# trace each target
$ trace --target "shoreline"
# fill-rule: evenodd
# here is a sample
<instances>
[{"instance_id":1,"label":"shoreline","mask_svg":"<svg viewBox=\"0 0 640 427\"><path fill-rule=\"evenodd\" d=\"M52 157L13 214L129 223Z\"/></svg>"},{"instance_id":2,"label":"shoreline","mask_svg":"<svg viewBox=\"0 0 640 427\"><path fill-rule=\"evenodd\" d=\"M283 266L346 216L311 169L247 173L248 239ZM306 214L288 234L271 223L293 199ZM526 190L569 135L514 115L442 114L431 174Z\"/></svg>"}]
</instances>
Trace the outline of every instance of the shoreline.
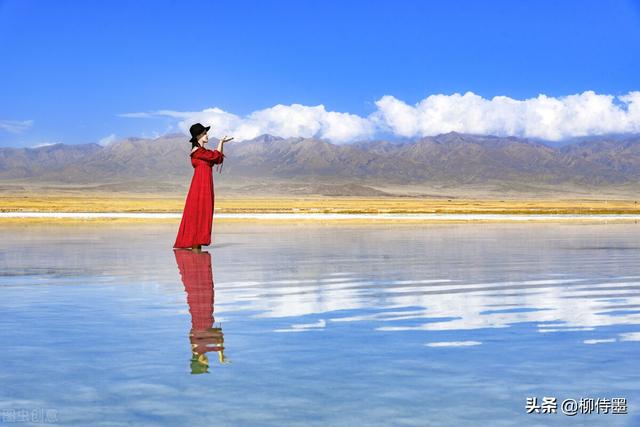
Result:
<instances>
[{"instance_id":1,"label":"shoreline","mask_svg":"<svg viewBox=\"0 0 640 427\"><path fill-rule=\"evenodd\" d=\"M216 213L214 215L214 221L249 221L254 222L271 221L284 222L301 221L322 222L326 221L349 222L410 222L431 223L454 222L598 222L632 222L636 223L640 221L640 214L553 214L473 213L412 213L408 214L384 213L234 213ZM182 213L145 212L33 212L0 212L0 223L7 222L37 220L97 221L104 220L115 220L148 221L161 220L177 222L182 218Z\"/></svg>"},{"instance_id":2,"label":"shoreline","mask_svg":"<svg viewBox=\"0 0 640 427\"><path fill-rule=\"evenodd\" d=\"M228 197L216 198L215 213L234 214L279 213L301 214L306 213L321 214L448 214L631 214L640 214L640 205L637 200L595 198L591 199L527 198L512 199L482 198L378 198L356 197L318 197L303 196L282 198L270 197L260 198L252 197L242 198ZM146 196L121 195L101 196L90 194L75 197L60 195L8 195L0 193L0 212L92 212L157 213L180 214L184 207L184 198L166 197L151 194Z\"/></svg>"},{"instance_id":3,"label":"shoreline","mask_svg":"<svg viewBox=\"0 0 640 427\"><path fill-rule=\"evenodd\" d=\"M524 198L515 200L471 198L375 198L353 197L305 197L300 198L250 197L243 198L225 197L217 199L213 217L214 222L293 222L372 223L378 224L385 223L407 224L412 223L527 222L590 222L594 223L613 222L638 222L640 218L640 207L636 200L606 199L537 199ZM104 222L180 222L184 202L184 198L164 197L157 194L139 195L125 194L108 197L89 193L81 197L47 194L38 195L28 194L21 196L0 194L0 223L68 222L89 221L93 223Z\"/></svg>"}]
</instances>

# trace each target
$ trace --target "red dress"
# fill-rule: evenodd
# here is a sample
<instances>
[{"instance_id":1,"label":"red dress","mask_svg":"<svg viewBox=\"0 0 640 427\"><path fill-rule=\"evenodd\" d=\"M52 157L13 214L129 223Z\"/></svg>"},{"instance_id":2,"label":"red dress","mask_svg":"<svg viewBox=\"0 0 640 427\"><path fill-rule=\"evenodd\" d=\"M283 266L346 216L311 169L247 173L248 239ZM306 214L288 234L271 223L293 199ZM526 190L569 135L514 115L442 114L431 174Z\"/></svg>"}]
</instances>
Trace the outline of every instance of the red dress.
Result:
<instances>
[{"instance_id":1,"label":"red dress","mask_svg":"<svg viewBox=\"0 0 640 427\"><path fill-rule=\"evenodd\" d=\"M183 213L176 240L173 246L175 248L189 248L195 245L209 245L211 242L212 220L214 205L214 194L212 170L212 165L222 163L224 155L217 150L210 150L200 147L190 154L191 163L194 168L194 172L187 196Z\"/></svg>"}]
</instances>

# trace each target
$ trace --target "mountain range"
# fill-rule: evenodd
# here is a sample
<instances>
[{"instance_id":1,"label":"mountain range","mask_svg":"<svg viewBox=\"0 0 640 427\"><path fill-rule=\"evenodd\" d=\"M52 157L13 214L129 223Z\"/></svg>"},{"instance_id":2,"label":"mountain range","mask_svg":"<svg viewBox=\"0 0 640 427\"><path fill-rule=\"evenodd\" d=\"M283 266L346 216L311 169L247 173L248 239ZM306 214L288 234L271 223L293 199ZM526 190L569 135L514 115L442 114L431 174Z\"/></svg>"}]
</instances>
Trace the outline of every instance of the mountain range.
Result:
<instances>
[{"instance_id":1,"label":"mountain range","mask_svg":"<svg viewBox=\"0 0 640 427\"><path fill-rule=\"evenodd\" d=\"M381 140L363 141L346 145L336 145L324 140L299 138L283 138L265 134L251 140L229 142L225 147L225 162L222 173L214 175L216 189L228 194L274 195L377 196L473 196L604 195L634 196L640 188L640 135L592 137L563 146L523 138L471 135L453 132L400 143ZM169 134L156 139L127 138L105 146L94 144L65 145L57 144L33 148L0 148L0 191L17 192L24 190L53 191L94 191L184 194L193 175L189 155L191 145L183 134ZM216 142L213 138L208 148L214 149Z\"/></svg>"}]
</instances>

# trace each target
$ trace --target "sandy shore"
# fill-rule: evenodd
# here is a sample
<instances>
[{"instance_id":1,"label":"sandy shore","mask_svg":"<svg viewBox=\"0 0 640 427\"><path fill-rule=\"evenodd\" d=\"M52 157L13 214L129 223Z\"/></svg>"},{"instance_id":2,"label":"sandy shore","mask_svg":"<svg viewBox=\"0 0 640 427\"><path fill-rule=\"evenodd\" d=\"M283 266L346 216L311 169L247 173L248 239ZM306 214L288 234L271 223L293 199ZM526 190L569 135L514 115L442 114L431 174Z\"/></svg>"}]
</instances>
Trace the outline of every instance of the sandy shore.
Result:
<instances>
[{"instance_id":1,"label":"sandy shore","mask_svg":"<svg viewBox=\"0 0 640 427\"><path fill-rule=\"evenodd\" d=\"M253 214L215 213L214 217L216 223L225 222L245 222L314 223L320 222L343 223L367 223L371 224L392 223L454 223L529 222L572 222L591 223L640 222L640 215L623 215L611 214L607 215L541 214L534 215L526 214L515 215L509 214L341 214L307 213L303 214L281 213L257 213ZM78 212L1 212L0 217L0 224L13 223L34 223L53 222L57 224L61 221L67 223L80 222L103 223L149 221L156 222L172 222L177 224L180 220L182 214L158 213Z\"/></svg>"},{"instance_id":2,"label":"sandy shore","mask_svg":"<svg viewBox=\"0 0 640 427\"><path fill-rule=\"evenodd\" d=\"M513 200L388 198L364 198L346 197L340 198L303 197L297 198L217 198L214 220L223 222L254 221L336 222L369 223L406 223L551 221L592 222L637 222L640 218L640 208L635 200L599 200L595 199L545 200L541 199ZM13 195L0 195L0 223L41 222L70 222L85 221L109 223L139 221L168 222L179 222L185 201L181 198L152 195L90 195L82 196L28 194L21 196Z\"/></svg>"},{"instance_id":3,"label":"sandy shore","mask_svg":"<svg viewBox=\"0 0 640 427\"><path fill-rule=\"evenodd\" d=\"M531 199L505 200L471 199L384 198L367 198L345 197L338 198L306 197L297 198L216 198L216 213L232 214L279 213L302 214L310 213L317 214L508 214L516 215L525 214L573 214L577 215L594 214L640 214L640 207L638 201L630 200L574 199L560 200ZM178 214L182 212L184 205L184 198L134 195L117 195L103 196L89 195L81 196L33 195L29 194L22 196L0 194L0 212L100 212Z\"/></svg>"}]
</instances>

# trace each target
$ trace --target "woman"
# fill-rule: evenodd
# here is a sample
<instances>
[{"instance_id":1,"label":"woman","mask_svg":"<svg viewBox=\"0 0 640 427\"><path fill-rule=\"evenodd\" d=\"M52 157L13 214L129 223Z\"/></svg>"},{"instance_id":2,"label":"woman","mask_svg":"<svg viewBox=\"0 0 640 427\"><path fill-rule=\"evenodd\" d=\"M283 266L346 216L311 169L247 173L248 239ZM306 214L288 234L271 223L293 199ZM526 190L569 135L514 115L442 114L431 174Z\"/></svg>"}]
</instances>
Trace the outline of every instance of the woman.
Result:
<instances>
[{"instance_id":1,"label":"woman","mask_svg":"<svg viewBox=\"0 0 640 427\"><path fill-rule=\"evenodd\" d=\"M233 139L226 136L221 139L216 150L209 150L204 147L208 140L207 132L211 126L204 127L199 122L190 127L192 148L190 156L192 165L194 169L194 174L192 178L176 240L173 246L175 248L189 248L193 251L200 251L203 244L207 247L211 242L212 220L214 205L214 198L212 164L222 164L224 158L223 149L225 143Z\"/></svg>"}]
</instances>

